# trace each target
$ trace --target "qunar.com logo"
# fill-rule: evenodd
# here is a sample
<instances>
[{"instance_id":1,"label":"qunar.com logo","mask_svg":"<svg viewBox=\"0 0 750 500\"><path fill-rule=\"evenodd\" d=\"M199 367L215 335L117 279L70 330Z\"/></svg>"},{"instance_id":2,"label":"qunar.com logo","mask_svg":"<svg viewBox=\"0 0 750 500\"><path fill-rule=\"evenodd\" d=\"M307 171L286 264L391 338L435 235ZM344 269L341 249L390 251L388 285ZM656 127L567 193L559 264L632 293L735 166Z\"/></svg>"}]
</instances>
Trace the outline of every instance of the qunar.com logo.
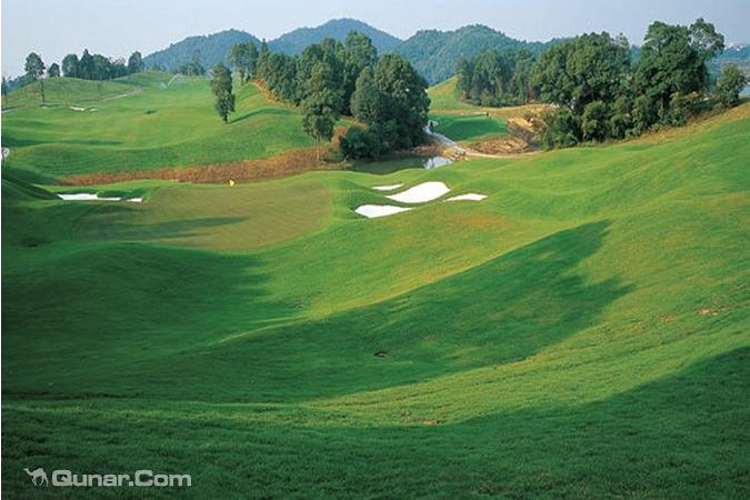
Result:
<instances>
[{"instance_id":1,"label":"qunar.com logo","mask_svg":"<svg viewBox=\"0 0 750 500\"><path fill-rule=\"evenodd\" d=\"M55 487L192 487L192 479L190 474L169 474L157 473L149 469L138 470L131 474L117 474L107 473L101 474L75 473L67 469L55 469L48 475L44 468L39 467L35 469L23 468L24 472L28 475L34 487L50 486Z\"/></svg>"}]
</instances>

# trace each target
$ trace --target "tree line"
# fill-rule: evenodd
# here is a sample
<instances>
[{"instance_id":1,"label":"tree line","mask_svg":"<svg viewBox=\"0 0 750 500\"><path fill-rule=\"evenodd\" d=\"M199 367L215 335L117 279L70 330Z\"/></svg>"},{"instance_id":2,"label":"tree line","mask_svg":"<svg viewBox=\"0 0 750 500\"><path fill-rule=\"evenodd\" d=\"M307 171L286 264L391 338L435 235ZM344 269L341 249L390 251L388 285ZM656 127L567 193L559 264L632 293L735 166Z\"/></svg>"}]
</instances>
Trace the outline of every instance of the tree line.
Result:
<instances>
[{"instance_id":1,"label":"tree line","mask_svg":"<svg viewBox=\"0 0 750 500\"><path fill-rule=\"evenodd\" d=\"M271 53L264 40L259 50L250 42L236 45L231 48L228 58L243 83L253 78L262 82L275 98L302 107L304 131L320 143L331 140L337 120L342 116L352 117L366 126L352 126L340 140L340 150L349 158L376 157L388 151L412 147L424 141L423 130L427 123L429 100L426 92L427 83L402 56L390 54L380 57L370 38L356 32L350 32L343 43L330 38L306 47L299 56ZM231 75L222 63L214 68L212 87L216 100L216 108L225 123L234 106Z\"/></svg>"},{"instance_id":2,"label":"tree line","mask_svg":"<svg viewBox=\"0 0 750 500\"><path fill-rule=\"evenodd\" d=\"M55 78L63 76L91 80L110 80L138 72L143 71L144 67L142 60L141 53L137 51L131 54L127 62L123 59L112 59L99 54L91 54L85 48L80 58L75 54L69 54L65 56L60 64L54 62L47 66L42 59L40 55L34 52L29 53L24 63L24 74L15 80L7 81L4 76L2 91L4 97L11 91L22 86L39 81L40 87L41 100L45 103L44 84L44 78Z\"/></svg>"},{"instance_id":3,"label":"tree line","mask_svg":"<svg viewBox=\"0 0 750 500\"><path fill-rule=\"evenodd\" d=\"M541 116L541 140L547 148L569 147L584 142L632 137L660 127L682 125L691 117L717 106L730 107L736 104L746 80L737 66L726 66L717 82L713 83L708 70L708 62L724 50L724 38L711 23L699 19L689 26L671 25L657 21L650 25L636 61L626 37L612 37L607 32L586 34L554 44L545 50L536 61L530 53L491 51L457 64L458 90L463 99L484 106L494 106L519 104L537 99L554 105L556 109Z\"/></svg>"},{"instance_id":4,"label":"tree line","mask_svg":"<svg viewBox=\"0 0 750 500\"><path fill-rule=\"evenodd\" d=\"M536 90L531 80L532 69L536 61L534 54L527 49L506 49L501 52L497 50L488 51L471 58L461 58L457 63L456 69L457 81L457 87L462 99L477 105L493 107L518 105L526 103L536 98Z\"/></svg>"}]
</instances>

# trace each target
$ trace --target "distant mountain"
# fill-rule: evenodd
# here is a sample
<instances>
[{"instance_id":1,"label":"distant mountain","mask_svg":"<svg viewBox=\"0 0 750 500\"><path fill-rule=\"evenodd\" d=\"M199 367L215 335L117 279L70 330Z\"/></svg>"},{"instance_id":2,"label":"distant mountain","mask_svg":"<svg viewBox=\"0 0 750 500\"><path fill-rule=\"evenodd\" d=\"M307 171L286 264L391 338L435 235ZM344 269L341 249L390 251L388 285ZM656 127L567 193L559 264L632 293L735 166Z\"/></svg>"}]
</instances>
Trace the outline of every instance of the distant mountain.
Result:
<instances>
[{"instance_id":1,"label":"distant mountain","mask_svg":"<svg viewBox=\"0 0 750 500\"><path fill-rule=\"evenodd\" d=\"M383 31L377 29L367 24L357 20L347 18L328 21L324 24L314 28L300 28L283 35L268 43L271 51L289 54L300 54L304 48L318 42L327 37L343 41L350 31L356 31L369 37L380 53L390 52L403 41Z\"/></svg>"},{"instance_id":2,"label":"distant mountain","mask_svg":"<svg viewBox=\"0 0 750 500\"><path fill-rule=\"evenodd\" d=\"M146 56L143 60L146 68L151 68L154 63L158 64L168 71L174 71L180 64L191 62L197 53L199 55L201 64L208 69L220 62L226 63L226 56L231 46L238 43L252 42L259 46L260 40L246 32L233 29L205 36L192 36L171 45L167 48Z\"/></svg>"},{"instance_id":3,"label":"distant mountain","mask_svg":"<svg viewBox=\"0 0 750 500\"><path fill-rule=\"evenodd\" d=\"M530 42L520 41L509 37L503 33L482 25L472 25L460 28L454 31L423 30L418 32L398 46L395 51L408 59L415 68L431 83L435 83L445 80L454 74L457 61L462 57L472 57L490 49L521 48L526 48L535 53L539 53L548 45L541 42Z\"/></svg>"}]
</instances>

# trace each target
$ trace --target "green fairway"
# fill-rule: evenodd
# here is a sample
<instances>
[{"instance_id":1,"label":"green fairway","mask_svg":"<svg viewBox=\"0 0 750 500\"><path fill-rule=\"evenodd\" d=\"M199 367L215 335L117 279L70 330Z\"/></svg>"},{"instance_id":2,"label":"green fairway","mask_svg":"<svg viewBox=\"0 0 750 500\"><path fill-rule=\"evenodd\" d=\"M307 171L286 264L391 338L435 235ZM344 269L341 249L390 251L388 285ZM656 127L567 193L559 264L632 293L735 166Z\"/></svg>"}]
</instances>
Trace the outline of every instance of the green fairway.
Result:
<instances>
[{"instance_id":1,"label":"green fairway","mask_svg":"<svg viewBox=\"0 0 750 500\"><path fill-rule=\"evenodd\" d=\"M243 159L266 158L294 148L311 147L316 143L302 131L300 111L294 108L270 102L254 85L249 84L237 89L237 112L231 115L229 125L225 125L214 111L208 79L195 77L172 77L162 73L145 73L110 82L95 82L64 78L45 83L50 104L44 107L30 105L30 97L35 95L33 88L11 93L11 106L15 98L25 106L10 110L3 115L3 145L12 149L9 165L39 174L58 177L96 172L124 172L153 169L170 166L196 166L224 163Z\"/></svg>"},{"instance_id":2,"label":"green fairway","mask_svg":"<svg viewBox=\"0 0 750 500\"><path fill-rule=\"evenodd\" d=\"M146 204L122 203L89 203L86 212L77 221L72 231L78 237L89 240L112 240L145 241L220 250L245 250L275 244L315 230L326 218L330 209L330 196L324 183L310 180L306 182L281 181L272 183L241 185L231 188L226 185L182 186L177 187L164 183L144 183L142 188L133 190L136 183L122 185L135 194L147 189L149 193ZM109 185L106 192L118 194L118 186ZM67 193L71 189L61 189Z\"/></svg>"},{"instance_id":3,"label":"green fairway","mask_svg":"<svg viewBox=\"0 0 750 500\"><path fill-rule=\"evenodd\" d=\"M85 189L28 183L29 171L60 176L93 171L104 161L110 170L219 162L237 155L265 156L290 147L307 146L296 110L267 102L253 86L243 88L234 122L225 127L211 109L206 80L184 79L169 86L149 85L127 97L97 103L100 112L75 112L64 106L20 109L2 117L14 155L2 166L3 493L14 498L142 498L136 489L33 488L23 467L67 468L77 472L127 472L142 468L192 475L192 488L148 490L153 498L334 499L367 498L667 499L748 498L749 484L750 372L749 203L750 103L686 128L615 145L549 152L517 160L466 160L434 170L382 168L383 176L354 171L327 171L236 187L143 181L93 187L84 191L143 198L143 202L63 202L51 194ZM365 220L352 211L362 204L394 204L372 187L404 183L403 190L427 181L444 181L454 194L487 194L483 202L427 202L404 214ZM482 116L435 112L444 133L457 140L484 140L505 134L504 122ZM104 115L120 117L103 128Z\"/></svg>"},{"instance_id":4,"label":"green fairway","mask_svg":"<svg viewBox=\"0 0 750 500\"><path fill-rule=\"evenodd\" d=\"M435 112L447 112L470 111L475 110L478 108L460 99L456 85L457 77L452 77L431 87L428 92L431 102L431 109Z\"/></svg>"},{"instance_id":5,"label":"green fairway","mask_svg":"<svg viewBox=\"0 0 750 500\"><path fill-rule=\"evenodd\" d=\"M505 120L489 116L483 113L478 114L431 114L431 119L438 123L433 129L437 132L443 134L460 143L469 141L474 142L486 141L501 138L508 135L507 124Z\"/></svg>"}]
</instances>

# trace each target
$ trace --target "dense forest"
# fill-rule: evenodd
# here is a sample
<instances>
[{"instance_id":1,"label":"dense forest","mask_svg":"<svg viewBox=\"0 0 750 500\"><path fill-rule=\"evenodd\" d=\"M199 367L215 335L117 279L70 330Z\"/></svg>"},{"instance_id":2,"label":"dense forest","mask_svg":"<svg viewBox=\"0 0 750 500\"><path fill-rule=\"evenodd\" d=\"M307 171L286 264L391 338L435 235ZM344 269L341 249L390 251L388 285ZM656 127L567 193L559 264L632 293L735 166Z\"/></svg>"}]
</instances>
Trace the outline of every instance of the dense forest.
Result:
<instances>
[{"instance_id":1,"label":"dense forest","mask_svg":"<svg viewBox=\"0 0 750 500\"><path fill-rule=\"evenodd\" d=\"M549 148L571 146L583 142L626 138L666 125L682 125L691 117L717 106L729 107L735 104L745 83L742 71L734 65L725 65L717 82L711 75L708 64L724 51L724 37L709 23L700 18L689 27L655 22L649 28L643 45L635 52L623 36L612 38L607 32L586 34L550 45L537 59L531 52L524 50L488 51L469 59L460 59L456 67L457 89L464 100L483 106L499 106L520 104L538 99L556 106L540 118L542 141Z\"/></svg>"},{"instance_id":2,"label":"dense forest","mask_svg":"<svg viewBox=\"0 0 750 500\"><path fill-rule=\"evenodd\" d=\"M605 32L581 35L551 47L542 54L532 71L532 81L543 101L557 106L557 110L545 114L542 138L545 145L550 148L571 146L586 141L599 141L629 137L666 125L682 125L691 117L717 106L729 107L735 104L745 83L743 75L737 67L727 66L716 84L712 86L707 63L724 49L724 38L711 23L699 19L690 26L671 25L656 21L649 26L637 63L632 61L628 43L624 37L613 38Z\"/></svg>"},{"instance_id":3,"label":"dense forest","mask_svg":"<svg viewBox=\"0 0 750 500\"><path fill-rule=\"evenodd\" d=\"M404 57L389 53L379 58L376 48L368 36L351 31L343 42L329 38L307 47L297 56L271 52L264 41L258 51L252 44L237 44L230 49L229 58L241 79L258 78L276 98L302 107L305 131L319 141L331 140L334 125L340 116L351 116L368 127L353 126L340 140L341 150L345 156L353 158L378 156L388 151L413 147L423 142L429 106L427 83ZM227 91L231 92L231 81L215 77L214 82L222 91L214 91L220 113L229 109ZM224 74L220 64L213 72Z\"/></svg>"},{"instance_id":4,"label":"dense forest","mask_svg":"<svg viewBox=\"0 0 750 500\"><path fill-rule=\"evenodd\" d=\"M470 59L461 58L456 67L457 87L463 99L477 105L493 107L522 104L533 100L536 96L536 91L531 81L532 69L536 61L534 54L526 49L515 50L507 49L502 52L495 50L490 50Z\"/></svg>"}]
</instances>

